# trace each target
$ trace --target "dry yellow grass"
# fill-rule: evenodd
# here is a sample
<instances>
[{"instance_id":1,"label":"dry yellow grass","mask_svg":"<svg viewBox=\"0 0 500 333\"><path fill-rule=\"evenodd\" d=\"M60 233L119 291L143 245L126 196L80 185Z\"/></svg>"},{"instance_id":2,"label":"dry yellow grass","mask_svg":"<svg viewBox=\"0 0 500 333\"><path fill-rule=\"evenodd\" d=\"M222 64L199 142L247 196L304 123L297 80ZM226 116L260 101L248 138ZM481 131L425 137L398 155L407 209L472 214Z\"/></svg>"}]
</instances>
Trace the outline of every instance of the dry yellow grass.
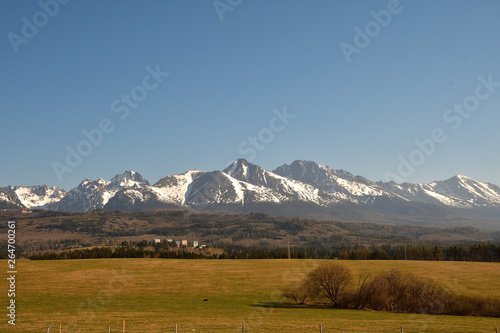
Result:
<instances>
[{"instance_id":1,"label":"dry yellow grass","mask_svg":"<svg viewBox=\"0 0 500 333\"><path fill-rule=\"evenodd\" d=\"M49 261L32 261L22 260L18 262L17 301L18 311L16 328L8 327L6 318L0 325L0 332L46 332L48 324L53 328L63 325L63 332L91 330L105 332L109 324L116 332L121 330L122 320L126 320L126 332L173 332L173 324L178 323L180 332L241 332L241 324L246 322L246 332L306 332L319 331L318 324L323 323L323 332L399 332L401 326L405 326L405 332L494 332L496 327L500 327L500 318L459 317L385 313L368 311L322 309L287 307L269 307L270 302L279 302L281 287L293 280L300 279L320 262L316 260L176 260L154 259L99 259L95 260ZM500 264L493 263L387 261L341 261L357 274L363 270L374 271L395 268L412 271L416 275L433 279L460 294L500 297ZM5 279L0 286L5 291L7 287ZM8 301L4 292L3 303ZM7 262L1 261L6 268Z\"/></svg>"}]
</instances>

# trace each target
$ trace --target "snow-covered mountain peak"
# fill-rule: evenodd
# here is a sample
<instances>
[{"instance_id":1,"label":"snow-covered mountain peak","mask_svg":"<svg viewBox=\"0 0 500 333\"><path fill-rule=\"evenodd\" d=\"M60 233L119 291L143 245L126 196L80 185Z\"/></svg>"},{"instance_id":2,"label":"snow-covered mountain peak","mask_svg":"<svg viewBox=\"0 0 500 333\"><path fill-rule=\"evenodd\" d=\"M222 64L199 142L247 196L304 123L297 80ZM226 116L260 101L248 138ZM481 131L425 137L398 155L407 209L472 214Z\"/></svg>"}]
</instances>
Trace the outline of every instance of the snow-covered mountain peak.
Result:
<instances>
[{"instance_id":1,"label":"snow-covered mountain peak","mask_svg":"<svg viewBox=\"0 0 500 333\"><path fill-rule=\"evenodd\" d=\"M155 187L168 187L177 186L181 184L190 183L201 175L205 173L205 172L195 169L194 170L190 170L183 173L164 177L154 184Z\"/></svg>"},{"instance_id":2,"label":"snow-covered mountain peak","mask_svg":"<svg viewBox=\"0 0 500 333\"><path fill-rule=\"evenodd\" d=\"M387 183L381 183L380 185L393 192L411 201L442 205L460 208L489 207L500 207L500 186L478 181L462 175L457 175L443 181L435 181L429 184L417 183L418 184L409 183L397 184L393 182Z\"/></svg>"},{"instance_id":3,"label":"snow-covered mountain peak","mask_svg":"<svg viewBox=\"0 0 500 333\"><path fill-rule=\"evenodd\" d=\"M85 187L94 187L105 186L109 183L108 182L101 178L95 180L87 179L83 180L76 188L72 189L72 190Z\"/></svg>"},{"instance_id":4,"label":"snow-covered mountain peak","mask_svg":"<svg viewBox=\"0 0 500 333\"><path fill-rule=\"evenodd\" d=\"M22 203L19 199L16 194L6 189L0 188L0 209L11 209L24 208L23 204Z\"/></svg>"},{"instance_id":5,"label":"snow-covered mountain peak","mask_svg":"<svg viewBox=\"0 0 500 333\"><path fill-rule=\"evenodd\" d=\"M285 182L290 180L282 176L269 171L257 165L251 163L244 159L238 159L232 164L230 166L223 170L224 173L240 181L246 182L257 186L261 186L271 188L276 188L277 183Z\"/></svg>"},{"instance_id":6,"label":"snow-covered mountain peak","mask_svg":"<svg viewBox=\"0 0 500 333\"><path fill-rule=\"evenodd\" d=\"M101 178L94 180L86 179L83 181L74 189L73 190L81 188L97 188L102 186L106 186L108 182Z\"/></svg>"},{"instance_id":7,"label":"snow-covered mountain peak","mask_svg":"<svg viewBox=\"0 0 500 333\"><path fill-rule=\"evenodd\" d=\"M139 173L129 170L122 174L118 174L109 181L100 178L96 180L84 179L79 186L73 189L63 198L56 202L49 203L42 208L67 211L86 211L101 208L119 191L130 188L140 188L149 185L149 182L142 177Z\"/></svg>"},{"instance_id":8,"label":"snow-covered mountain peak","mask_svg":"<svg viewBox=\"0 0 500 333\"><path fill-rule=\"evenodd\" d=\"M444 181L438 181L428 185L433 188L434 191L452 198L467 202L472 206L487 206L492 204L496 206L500 206L500 187L492 184L474 180L468 177L460 175L458 175Z\"/></svg>"},{"instance_id":9,"label":"snow-covered mountain peak","mask_svg":"<svg viewBox=\"0 0 500 333\"><path fill-rule=\"evenodd\" d=\"M22 203L22 204L28 208L38 208L42 207L47 204L59 201L67 195L66 191L63 190L57 187L49 187L46 185L38 185L36 186L8 186L6 190L16 195Z\"/></svg>"},{"instance_id":10,"label":"snow-covered mountain peak","mask_svg":"<svg viewBox=\"0 0 500 333\"><path fill-rule=\"evenodd\" d=\"M267 171L260 167L256 165L249 162L245 159L238 159L225 169L222 171L226 174L230 176L239 180L247 182L252 183L252 179L267 172Z\"/></svg>"},{"instance_id":11,"label":"snow-covered mountain peak","mask_svg":"<svg viewBox=\"0 0 500 333\"><path fill-rule=\"evenodd\" d=\"M357 176L343 170L333 170L327 166L321 165L313 161L306 161L296 160L289 165L285 164L277 168L274 172L285 177L308 184L341 198L350 200L357 203L361 197L371 196L392 195L376 184L363 177Z\"/></svg>"},{"instance_id":12,"label":"snow-covered mountain peak","mask_svg":"<svg viewBox=\"0 0 500 333\"><path fill-rule=\"evenodd\" d=\"M328 195L314 186L289 178L267 170L257 165L250 163L243 159L239 159L222 171L226 174L239 181L247 183L255 187L266 188L275 191L285 198L293 198L296 200L312 202L316 204L337 201L339 199Z\"/></svg>"},{"instance_id":13,"label":"snow-covered mountain peak","mask_svg":"<svg viewBox=\"0 0 500 333\"><path fill-rule=\"evenodd\" d=\"M462 175L457 175L443 181L437 181L427 184L381 182L375 183L363 177L352 174L344 170L335 170L312 161L297 160L269 171L244 159L237 159L222 171L204 172L196 169L162 178L153 186L138 173L130 170L118 174L108 181L100 178L95 180L86 179L68 193L56 187L50 188L46 186L18 187L10 187L0 190L0 207L21 207L50 209L64 211L86 211L100 208L126 210L140 210L178 208L215 209L237 211L260 210L294 214L298 211L324 212L341 206L357 204L379 211L395 211L408 209L415 202L470 210L472 214L477 211L496 218L500 207L500 187L489 183L477 181Z\"/></svg>"},{"instance_id":14,"label":"snow-covered mountain peak","mask_svg":"<svg viewBox=\"0 0 500 333\"><path fill-rule=\"evenodd\" d=\"M121 174L118 174L111 179L107 185L109 190L119 190L127 188L139 187L149 185L149 182L142 177L139 173L129 170L128 170Z\"/></svg>"},{"instance_id":15,"label":"snow-covered mountain peak","mask_svg":"<svg viewBox=\"0 0 500 333\"><path fill-rule=\"evenodd\" d=\"M78 187L87 185L87 184L92 182L92 180L88 179L86 179L82 181L78 186Z\"/></svg>"},{"instance_id":16,"label":"snow-covered mountain peak","mask_svg":"<svg viewBox=\"0 0 500 333\"><path fill-rule=\"evenodd\" d=\"M313 183L317 184L320 179L324 181L328 182L327 179L331 179L332 177L336 177L336 171L332 169L327 166L320 165L314 161L294 160L290 165L284 164L273 171L275 173L287 178L303 181L307 179L309 184Z\"/></svg>"},{"instance_id":17,"label":"snow-covered mountain peak","mask_svg":"<svg viewBox=\"0 0 500 333\"><path fill-rule=\"evenodd\" d=\"M191 184L198 178L205 174L205 172L195 169L180 174L168 176L161 179L153 186L155 188L162 193L163 196L181 205L184 205L188 199L190 195L191 189Z\"/></svg>"}]
</instances>

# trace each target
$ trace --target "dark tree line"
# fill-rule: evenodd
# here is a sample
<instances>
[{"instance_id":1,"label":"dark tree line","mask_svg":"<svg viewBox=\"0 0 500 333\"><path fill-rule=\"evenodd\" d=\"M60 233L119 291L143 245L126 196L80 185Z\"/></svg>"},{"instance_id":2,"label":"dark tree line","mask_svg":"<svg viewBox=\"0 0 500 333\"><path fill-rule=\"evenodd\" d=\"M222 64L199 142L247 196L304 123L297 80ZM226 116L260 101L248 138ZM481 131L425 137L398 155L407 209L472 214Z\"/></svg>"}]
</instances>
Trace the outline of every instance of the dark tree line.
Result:
<instances>
[{"instance_id":1,"label":"dark tree line","mask_svg":"<svg viewBox=\"0 0 500 333\"><path fill-rule=\"evenodd\" d=\"M89 249L78 249L63 251L42 252L27 254L28 258L36 260L45 259L77 259L100 258L171 258L200 259L204 258L211 259L283 259L287 258L298 259L324 259L335 258L347 260L414 260L500 262L500 246L492 243L473 244L468 246L452 246L442 249L439 245L432 246L424 245L414 246L404 245L400 246L364 247L358 247L351 249L341 247L328 249L320 246L316 248L285 248L249 247L221 244L214 244L210 247L218 249L217 256L207 249L179 248L166 242L155 244L150 241L144 240L136 242L123 242L119 247L96 247Z\"/></svg>"},{"instance_id":2,"label":"dark tree line","mask_svg":"<svg viewBox=\"0 0 500 333\"><path fill-rule=\"evenodd\" d=\"M166 248L157 247L152 249L146 247L124 246L118 247L96 247L89 249L80 249L58 252L42 253L34 254L29 258L32 260L50 260L73 259L91 259L114 258L161 258L184 259L216 259L220 256L201 251L191 251L182 248L176 251Z\"/></svg>"},{"instance_id":3,"label":"dark tree line","mask_svg":"<svg viewBox=\"0 0 500 333\"><path fill-rule=\"evenodd\" d=\"M360 247L350 250L342 250L338 251L338 257L342 259L359 260L408 260L463 261L486 262L500 262L500 246L492 243L483 243L479 244L474 244L467 246L459 246L453 245L442 249L439 245L431 246L427 245L411 246L406 245L398 246L389 246L368 248L364 247Z\"/></svg>"}]
</instances>

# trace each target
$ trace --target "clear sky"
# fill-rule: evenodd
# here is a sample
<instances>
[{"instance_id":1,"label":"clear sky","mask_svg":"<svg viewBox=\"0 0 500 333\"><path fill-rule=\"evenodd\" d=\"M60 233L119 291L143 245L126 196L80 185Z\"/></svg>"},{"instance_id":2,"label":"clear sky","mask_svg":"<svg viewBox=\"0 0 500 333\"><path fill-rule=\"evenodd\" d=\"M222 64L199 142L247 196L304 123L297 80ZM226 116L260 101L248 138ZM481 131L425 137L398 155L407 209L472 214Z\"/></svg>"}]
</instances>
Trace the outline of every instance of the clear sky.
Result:
<instances>
[{"instance_id":1,"label":"clear sky","mask_svg":"<svg viewBox=\"0 0 500 333\"><path fill-rule=\"evenodd\" d=\"M45 184L70 190L84 179L108 178L132 168L153 183L165 176L197 168L205 171L220 170L240 156L269 170L297 159L312 160L336 169L344 169L375 181L387 179L388 173L400 177L399 181L430 182L461 174L500 185L500 129L500 1L421 0L361 1L234 0L194 1L59 0L26 1L8 0L0 1L0 61L1 159L0 186Z\"/></svg>"}]
</instances>

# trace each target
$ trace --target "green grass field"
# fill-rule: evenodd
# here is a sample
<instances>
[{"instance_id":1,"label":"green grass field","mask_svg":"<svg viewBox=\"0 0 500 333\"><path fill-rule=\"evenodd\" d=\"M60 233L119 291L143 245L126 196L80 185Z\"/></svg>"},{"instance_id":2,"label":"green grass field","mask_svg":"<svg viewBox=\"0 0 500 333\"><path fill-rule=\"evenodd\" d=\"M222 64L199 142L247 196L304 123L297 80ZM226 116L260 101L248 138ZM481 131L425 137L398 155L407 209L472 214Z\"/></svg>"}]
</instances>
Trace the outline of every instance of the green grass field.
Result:
<instances>
[{"instance_id":1,"label":"green grass field","mask_svg":"<svg viewBox=\"0 0 500 333\"><path fill-rule=\"evenodd\" d=\"M300 279L321 262L316 260L182 260L148 259L99 259L95 260L41 261L17 261L16 301L17 317L15 328L7 324L8 286L4 278L1 283L4 319L0 326L0 332L45 332L50 324L52 332L58 332L60 322L64 332L106 332L109 325L113 332L122 332L122 321L126 320L126 332L173 332L174 324L178 323L178 332L242 332L242 323L246 323L246 332L319 332L319 323L323 324L323 332L399 332L402 325L405 332L495 332L495 327L500 327L500 318L488 318L384 313L366 310L341 310L297 307L273 304L281 301L281 287L290 282ZM392 261L341 261L356 274L363 270L371 271L394 268L409 270L419 276L431 278L457 293L500 298L500 264L494 263ZM6 273L8 262L2 261Z\"/></svg>"}]
</instances>

